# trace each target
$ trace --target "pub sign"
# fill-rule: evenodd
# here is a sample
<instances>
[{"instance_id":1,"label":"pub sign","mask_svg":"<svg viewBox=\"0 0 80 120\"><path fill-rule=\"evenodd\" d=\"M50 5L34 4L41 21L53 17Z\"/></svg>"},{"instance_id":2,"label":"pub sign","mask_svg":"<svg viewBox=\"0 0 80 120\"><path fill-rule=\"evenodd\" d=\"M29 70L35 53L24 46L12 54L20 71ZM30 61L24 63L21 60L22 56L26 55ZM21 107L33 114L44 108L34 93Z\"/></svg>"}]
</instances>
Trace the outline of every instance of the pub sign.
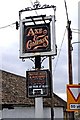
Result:
<instances>
[{"instance_id":1,"label":"pub sign","mask_svg":"<svg viewBox=\"0 0 80 120\"><path fill-rule=\"evenodd\" d=\"M38 52L45 51L43 52L48 51L50 51L51 47L50 49L50 27L49 23L47 24L36 25L34 26L35 25L31 26L33 25L29 26L24 26L24 30L23 41L23 53L34 52Z\"/></svg>"},{"instance_id":2,"label":"pub sign","mask_svg":"<svg viewBox=\"0 0 80 120\"><path fill-rule=\"evenodd\" d=\"M51 91L50 87L51 85L50 81L51 83L50 76L50 72L47 70L36 70L38 71L35 70L33 71L27 71L26 74L26 78L27 82L26 80L27 93L27 97L50 97L51 93L50 89Z\"/></svg>"},{"instance_id":3,"label":"pub sign","mask_svg":"<svg viewBox=\"0 0 80 120\"><path fill-rule=\"evenodd\" d=\"M50 19L51 21L44 23L46 22L42 23L39 22L41 21L37 21L40 23L35 24L32 24L32 22L30 23L26 20L28 19L21 20L20 23L20 47L19 54L20 52L19 56L20 55L19 57L21 58L25 58L34 57L38 55L41 56L51 56L56 55L56 49L55 34L55 26L54 17L51 16L48 18L45 19Z\"/></svg>"}]
</instances>

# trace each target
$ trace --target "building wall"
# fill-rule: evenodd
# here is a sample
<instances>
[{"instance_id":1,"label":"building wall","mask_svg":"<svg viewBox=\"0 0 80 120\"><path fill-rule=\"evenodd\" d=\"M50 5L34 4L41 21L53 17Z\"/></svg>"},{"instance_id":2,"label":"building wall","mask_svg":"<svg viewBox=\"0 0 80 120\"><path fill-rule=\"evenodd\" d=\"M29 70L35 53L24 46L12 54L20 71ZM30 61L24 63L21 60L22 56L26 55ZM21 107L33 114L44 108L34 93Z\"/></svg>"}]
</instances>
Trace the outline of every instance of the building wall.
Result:
<instances>
[{"instance_id":1,"label":"building wall","mask_svg":"<svg viewBox=\"0 0 80 120\"><path fill-rule=\"evenodd\" d=\"M54 118L63 118L64 114L63 116L64 112L63 114L63 108L61 107L55 107L54 110Z\"/></svg>"},{"instance_id":2,"label":"building wall","mask_svg":"<svg viewBox=\"0 0 80 120\"><path fill-rule=\"evenodd\" d=\"M2 112L3 119L4 118L34 118L35 116L35 111L34 107L31 107L35 105L35 100L33 99L27 98L26 93L27 93L26 88L26 79L24 77L20 76L10 73L3 71L2 72L2 89L3 87L2 92L2 103L4 106L7 105L22 105L26 106L25 105L29 107L25 107L17 106L19 107L14 107L14 109L10 109L4 108ZM56 107L54 109L54 117L57 118L63 118L63 106L65 109L66 105L66 102L64 101L55 94L54 95L54 99L53 97L54 103L54 104ZM51 116L51 98L44 98L43 101L44 108L43 113L43 117L46 118L50 118ZM40 109L39 112L40 114Z\"/></svg>"},{"instance_id":3,"label":"building wall","mask_svg":"<svg viewBox=\"0 0 80 120\"><path fill-rule=\"evenodd\" d=\"M35 108L33 107L16 107L13 109L3 109L2 114L2 118L35 118ZM54 118L63 118L63 108L61 107L56 108L58 107L54 108ZM47 107L43 109L43 118L50 118L51 114L51 108L49 107Z\"/></svg>"}]
</instances>

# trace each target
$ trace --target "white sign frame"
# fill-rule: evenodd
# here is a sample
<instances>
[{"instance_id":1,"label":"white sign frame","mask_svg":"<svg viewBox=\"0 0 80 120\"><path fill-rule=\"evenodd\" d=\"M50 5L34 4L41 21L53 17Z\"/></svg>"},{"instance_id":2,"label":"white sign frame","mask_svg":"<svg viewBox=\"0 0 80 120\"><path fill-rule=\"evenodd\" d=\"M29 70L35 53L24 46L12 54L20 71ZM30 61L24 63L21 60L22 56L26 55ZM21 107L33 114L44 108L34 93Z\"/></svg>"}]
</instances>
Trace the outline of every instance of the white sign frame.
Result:
<instances>
[{"instance_id":1,"label":"white sign frame","mask_svg":"<svg viewBox=\"0 0 80 120\"><path fill-rule=\"evenodd\" d=\"M23 58L22 59L38 56L55 56L57 53L56 43L55 32L55 16L54 15L52 16L48 16L44 18L44 19L48 21L50 18L51 20L50 25L51 37L50 35L51 39L51 50L47 52L41 52L43 51L39 52L34 52L24 53L23 50L23 34L24 26L24 22L27 22L27 23L32 22L30 20L24 19L20 21L20 45L19 54L19 58ZM39 22L39 20L34 20L37 21ZM28 22L28 21L29 21L29 22Z\"/></svg>"}]
</instances>

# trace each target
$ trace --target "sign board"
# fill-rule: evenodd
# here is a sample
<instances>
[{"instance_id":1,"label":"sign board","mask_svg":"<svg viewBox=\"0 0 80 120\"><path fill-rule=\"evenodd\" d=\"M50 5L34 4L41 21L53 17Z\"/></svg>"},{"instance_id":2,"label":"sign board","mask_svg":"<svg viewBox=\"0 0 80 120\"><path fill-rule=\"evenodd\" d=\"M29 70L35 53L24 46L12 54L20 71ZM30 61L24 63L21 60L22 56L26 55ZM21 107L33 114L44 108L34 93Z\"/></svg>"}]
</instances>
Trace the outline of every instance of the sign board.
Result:
<instances>
[{"instance_id":1,"label":"sign board","mask_svg":"<svg viewBox=\"0 0 80 120\"><path fill-rule=\"evenodd\" d=\"M27 85L26 83L27 87L27 96L30 97L41 97L45 96L46 97L50 97L51 94L50 89L50 80L51 82L50 77L50 72L47 70L35 70L33 71L26 71L26 75L27 83L26 81Z\"/></svg>"},{"instance_id":2,"label":"sign board","mask_svg":"<svg viewBox=\"0 0 80 120\"><path fill-rule=\"evenodd\" d=\"M56 52L55 33L55 26L54 17L52 17L48 18L52 21L50 23L50 21L42 23L39 20L37 24L32 24L27 21L27 19L21 20L20 23L20 58L25 58L34 57L38 55L41 56L46 56L58 54ZM36 21L35 19L34 21Z\"/></svg>"},{"instance_id":3,"label":"sign board","mask_svg":"<svg viewBox=\"0 0 80 120\"><path fill-rule=\"evenodd\" d=\"M80 110L80 85L72 84L74 85L67 85L67 110L70 111L76 111Z\"/></svg>"},{"instance_id":4,"label":"sign board","mask_svg":"<svg viewBox=\"0 0 80 120\"><path fill-rule=\"evenodd\" d=\"M24 25L24 29L23 44L23 53L38 52L45 51L43 52L47 51L50 51L51 50L50 46L51 48L50 41L51 41L50 38L50 24L48 23L49 24L44 24L33 26L35 25L25 26Z\"/></svg>"}]
</instances>

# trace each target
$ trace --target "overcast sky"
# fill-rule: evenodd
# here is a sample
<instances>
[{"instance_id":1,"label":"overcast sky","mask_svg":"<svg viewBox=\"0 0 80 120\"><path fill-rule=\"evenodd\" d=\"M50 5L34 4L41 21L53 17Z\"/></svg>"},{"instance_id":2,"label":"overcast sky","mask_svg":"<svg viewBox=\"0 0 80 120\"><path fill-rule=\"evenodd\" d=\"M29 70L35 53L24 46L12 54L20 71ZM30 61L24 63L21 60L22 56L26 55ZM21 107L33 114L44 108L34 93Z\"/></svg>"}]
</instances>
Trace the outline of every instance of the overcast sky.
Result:
<instances>
[{"instance_id":1,"label":"overcast sky","mask_svg":"<svg viewBox=\"0 0 80 120\"><path fill-rule=\"evenodd\" d=\"M33 62L28 59L24 62L23 63L21 59L19 59L19 41L20 37L19 30L16 30L16 26L14 25L12 25L12 26L1 29L0 30L0 68L6 71L17 74L23 76L25 76L26 70L31 70L34 66ZM58 55L55 57L53 67L54 88L54 92L61 96L64 99L66 99L66 85L68 82L68 67L67 62L68 64L67 57L67 31L66 33L59 58L57 64L56 69L55 67ZM35 0L2 0L0 2L0 28L7 25L11 24L19 20L18 15L19 15L18 11L27 7L32 7L31 1L32 1L33 4ZM58 53L59 52L65 29L67 24L65 7L64 2L64 0L39 0L42 6L44 4L55 5L56 7L56 41L58 49ZM78 1L80 0L66 0L68 9L69 18L71 21L71 28L76 29L78 29ZM72 57L73 63L73 83L77 83L78 81L78 68L77 70L78 64L78 52L77 45L73 45ZM73 38L72 42L77 41L78 41L78 35L77 33L73 33ZM46 68L48 68L47 60L45 60L42 65L43 66ZM50 11L46 11L49 13L50 15ZM54 70L55 68L55 72L54 74Z\"/></svg>"}]
</instances>

